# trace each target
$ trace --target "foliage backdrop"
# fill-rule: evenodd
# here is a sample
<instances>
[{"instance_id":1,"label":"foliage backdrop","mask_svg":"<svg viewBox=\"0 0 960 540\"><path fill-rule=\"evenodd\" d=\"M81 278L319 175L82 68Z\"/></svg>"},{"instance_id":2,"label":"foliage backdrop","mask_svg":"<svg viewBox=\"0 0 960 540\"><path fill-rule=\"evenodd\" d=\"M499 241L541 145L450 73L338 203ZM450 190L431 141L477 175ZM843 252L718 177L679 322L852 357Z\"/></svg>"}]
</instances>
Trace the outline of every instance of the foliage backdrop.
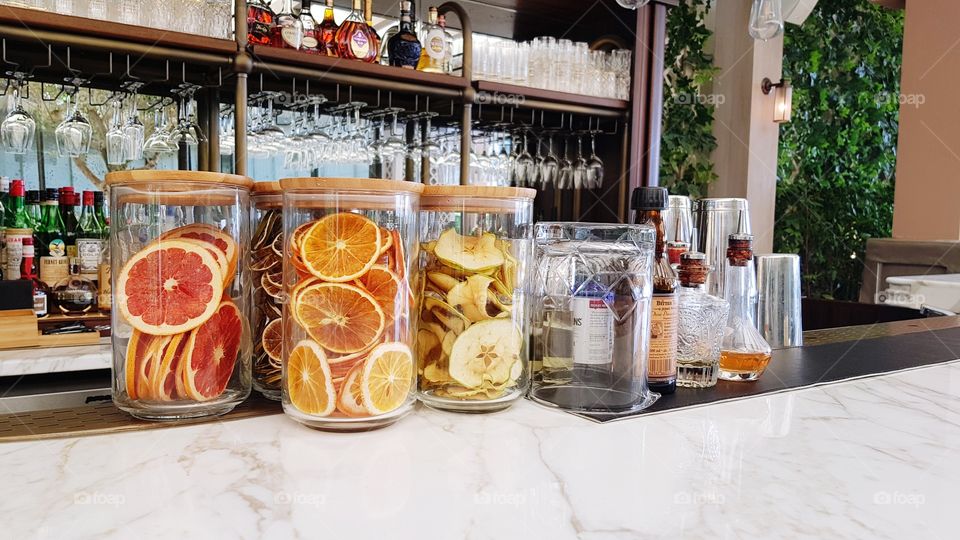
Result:
<instances>
[{"instance_id":1,"label":"foliage backdrop","mask_svg":"<svg viewBox=\"0 0 960 540\"><path fill-rule=\"evenodd\" d=\"M821 0L802 27L788 25L784 45L784 76L793 79L793 119L781 129L780 139L775 246L777 252L799 253L802 259L806 296L856 300L861 282L865 244L869 237L887 237L891 235L899 103L899 90L903 29L903 12L884 9L863 0Z\"/></svg>"}]
</instances>

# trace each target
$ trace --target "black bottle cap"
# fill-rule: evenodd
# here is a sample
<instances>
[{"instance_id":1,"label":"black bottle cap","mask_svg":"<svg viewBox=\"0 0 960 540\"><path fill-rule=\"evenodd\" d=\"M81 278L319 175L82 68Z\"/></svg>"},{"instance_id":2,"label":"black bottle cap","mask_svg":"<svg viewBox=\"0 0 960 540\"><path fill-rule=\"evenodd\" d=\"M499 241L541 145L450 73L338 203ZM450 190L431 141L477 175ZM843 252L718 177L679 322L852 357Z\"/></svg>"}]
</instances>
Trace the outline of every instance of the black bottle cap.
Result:
<instances>
[{"instance_id":1,"label":"black bottle cap","mask_svg":"<svg viewBox=\"0 0 960 540\"><path fill-rule=\"evenodd\" d=\"M25 201L27 205L34 204L39 204L40 200L40 190L27 190L26 193L26 199Z\"/></svg>"},{"instance_id":2,"label":"black bottle cap","mask_svg":"<svg viewBox=\"0 0 960 540\"><path fill-rule=\"evenodd\" d=\"M94 203L97 204L102 204L104 201L104 192L100 191L95 191L94 194Z\"/></svg>"},{"instance_id":3,"label":"black bottle cap","mask_svg":"<svg viewBox=\"0 0 960 540\"><path fill-rule=\"evenodd\" d=\"M59 192L57 188L47 188L45 191L45 195L44 199L50 201L59 201Z\"/></svg>"},{"instance_id":4,"label":"black bottle cap","mask_svg":"<svg viewBox=\"0 0 960 540\"><path fill-rule=\"evenodd\" d=\"M667 188L646 186L640 187L634 189L631 199L631 209L639 211L664 210L668 208L669 194Z\"/></svg>"}]
</instances>

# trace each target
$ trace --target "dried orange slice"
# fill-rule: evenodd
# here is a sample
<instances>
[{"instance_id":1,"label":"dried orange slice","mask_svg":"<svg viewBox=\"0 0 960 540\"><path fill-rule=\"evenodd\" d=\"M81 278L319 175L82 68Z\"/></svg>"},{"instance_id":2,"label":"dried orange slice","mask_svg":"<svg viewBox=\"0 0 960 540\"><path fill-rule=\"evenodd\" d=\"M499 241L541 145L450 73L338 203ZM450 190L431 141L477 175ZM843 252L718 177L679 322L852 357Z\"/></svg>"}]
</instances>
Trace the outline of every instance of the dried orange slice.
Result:
<instances>
[{"instance_id":1,"label":"dried orange slice","mask_svg":"<svg viewBox=\"0 0 960 540\"><path fill-rule=\"evenodd\" d=\"M158 348L164 344L164 337L142 333L138 330L134 329L127 346L125 375L126 389L130 399L149 399L150 396L141 394L148 393L149 389L145 387L152 365L152 360L156 355Z\"/></svg>"},{"instance_id":2,"label":"dried orange slice","mask_svg":"<svg viewBox=\"0 0 960 540\"><path fill-rule=\"evenodd\" d=\"M282 290L281 286L276 284L271 278L270 273L265 273L261 275L260 282L263 289L269 296L276 299L280 298Z\"/></svg>"},{"instance_id":3,"label":"dried orange slice","mask_svg":"<svg viewBox=\"0 0 960 540\"><path fill-rule=\"evenodd\" d=\"M382 242L381 249L378 255L383 255L392 249L394 243L393 238L392 232L388 229L381 227L381 236Z\"/></svg>"},{"instance_id":4,"label":"dried orange slice","mask_svg":"<svg viewBox=\"0 0 960 540\"><path fill-rule=\"evenodd\" d=\"M209 251L195 242L172 239L155 241L129 259L117 277L115 290L115 303L126 321L137 330L153 335L171 335L185 332L197 327L207 320L216 312L223 294L223 279L219 265Z\"/></svg>"},{"instance_id":5,"label":"dried orange slice","mask_svg":"<svg viewBox=\"0 0 960 540\"><path fill-rule=\"evenodd\" d=\"M297 344L291 352L286 364L286 377L287 391L292 404L299 410L307 414L318 416L329 416L335 409L336 394L328 365L323 351L317 344L310 340L303 340Z\"/></svg>"},{"instance_id":6,"label":"dried orange slice","mask_svg":"<svg viewBox=\"0 0 960 540\"><path fill-rule=\"evenodd\" d=\"M281 362L283 336L281 319L273 319L264 329L261 338L261 343L264 350L270 358L276 361Z\"/></svg>"},{"instance_id":7,"label":"dried orange slice","mask_svg":"<svg viewBox=\"0 0 960 540\"><path fill-rule=\"evenodd\" d=\"M363 403L362 394L362 383L363 363L351 369L345 377L343 382L339 390L336 405L337 410L349 417L362 417L370 415Z\"/></svg>"},{"instance_id":8,"label":"dried orange slice","mask_svg":"<svg viewBox=\"0 0 960 540\"><path fill-rule=\"evenodd\" d=\"M296 319L312 338L326 350L338 355L346 355L355 353L367 348L381 337L385 328L385 317L383 311L375 299L365 291L353 285L337 283L320 283L303 288L296 297L292 307Z\"/></svg>"},{"instance_id":9,"label":"dried orange slice","mask_svg":"<svg viewBox=\"0 0 960 540\"><path fill-rule=\"evenodd\" d=\"M239 252L237 243L231 235L214 226L205 224L192 224L174 229L162 234L158 239L173 239L177 238L188 239L202 242L217 250L223 254L225 265L223 269L224 279L224 287L228 286L232 281L235 275Z\"/></svg>"},{"instance_id":10,"label":"dried orange slice","mask_svg":"<svg viewBox=\"0 0 960 540\"><path fill-rule=\"evenodd\" d=\"M372 296L383 310L387 327L392 325L397 315L397 305L403 285L401 279L387 267L379 265L373 265L369 271L355 282Z\"/></svg>"},{"instance_id":11,"label":"dried orange slice","mask_svg":"<svg viewBox=\"0 0 960 540\"><path fill-rule=\"evenodd\" d=\"M397 342L380 344L370 354L364 364L361 383L361 391L363 403L369 413L374 415L383 414L394 410L401 406L407 399L413 384L414 368L413 356L409 348L405 344Z\"/></svg>"},{"instance_id":12,"label":"dried orange slice","mask_svg":"<svg viewBox=\"0 0 960 540\"><path fill-rule=\"evenodd\" d=\"M347 213L335 213L327 216L317 221L303 236L299 243L300 254L306 267L310 273L327 281L341 283L351 281L358 278L368 271L378 258L382 245L381 230L373 221L359 214Z\"/></svg>"}]
</instances>

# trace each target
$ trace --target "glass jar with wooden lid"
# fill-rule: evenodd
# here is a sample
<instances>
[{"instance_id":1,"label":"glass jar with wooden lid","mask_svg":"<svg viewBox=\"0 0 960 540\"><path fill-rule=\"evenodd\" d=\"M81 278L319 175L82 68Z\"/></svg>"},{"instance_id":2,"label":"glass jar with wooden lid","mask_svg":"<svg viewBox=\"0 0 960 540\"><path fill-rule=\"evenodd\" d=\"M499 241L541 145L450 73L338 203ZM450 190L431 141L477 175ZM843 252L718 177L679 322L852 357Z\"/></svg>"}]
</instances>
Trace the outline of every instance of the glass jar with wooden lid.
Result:
<instances>
[{"instance_id":1,"label":"glass jar with wooden lid","mask_svg":"<svg viewBox=\"0 0 960 540\"><path fill-rule=\"evenodd\" d=\"M309 427L334 431L356 431L391 425L413 409L416 386L416 367L412 350L414 341L414 297L410 277L416 270L417 242L417 213L423 184L391 180L343 178L289 178L280 180L283 193L284 246L284 277L282 405L286 414Z\"/></svg>"},{"instance_id":2,"label":"glass jar with wooden lid","mask_svg":"<svg viewBox=\"0 0 960 540\"><path fill-rule=\"evenodd\" d=\"M267 398L279 401L281 397L282 355L283 234L282 194L279 181L269 182L255 182L252 191L250 213L252 234L250 245L250 261L249 266L252 289L250 320L253 338L253 354L252 367L254 388Z\"/></svg>"},{"instance_id":3,"label":"glass jar with wooden lid","mask_svg":"<svg viewBox=\"0 0 960 540\"><path fill-rule=\"evenodd\" d=\"M504 409L524 395L528 384L528 319L524 293L528 266L533 250L533 203L536 193L534 189L484 186L426 186L421 202L420 269L417 284L419 322L417 337L418 369L420 373L419 397L425 404L438 409L463 412L486 412Z\"/></svg>"},{"instance_id":4,"label":"glass jar with wooden lid","mask_svg":"<svg viewBox=\"0 0 960 540\"><path fill-rule=\"evenodd\" d=\"M112 316L113 400L119 408L139 418L155 420L176 420L224 414L246 399L251 389L250 365L251 339L247 316L249 309L247 251L250 242L249 219L249 200L252 181L247 177L216 173L180 171L128 171L109 173L106 178L111 198L111 265L114 298Z\"/></svg>"}]
</instances>

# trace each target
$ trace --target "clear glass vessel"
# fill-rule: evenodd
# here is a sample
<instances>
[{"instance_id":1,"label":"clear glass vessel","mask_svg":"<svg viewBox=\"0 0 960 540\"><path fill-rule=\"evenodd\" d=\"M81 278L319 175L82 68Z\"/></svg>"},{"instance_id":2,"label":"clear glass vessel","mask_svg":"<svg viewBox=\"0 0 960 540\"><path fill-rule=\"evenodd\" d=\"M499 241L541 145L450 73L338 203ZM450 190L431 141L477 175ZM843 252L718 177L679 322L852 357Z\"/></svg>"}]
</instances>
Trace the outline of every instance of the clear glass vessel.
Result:
<instances>
[{"instance_id":1,"label":"clear glass vessel","mask_svg":"<svg viewBox=\"0 0 960 540\"><path fill-rule=\"evenodd\" d=\"M422 197L420 267L417 283L419 314L417 341L418 368L420 375L419 397L421 401L434 408L463 412L486 412L505 409L526 393L528 381L528 321L524 294L528 263L532 257L533 200L536 190L520 188L469 186L427 186Z\"/></svg>"},{"instance_id":2,"label":"clear glass vessel","mask_svg":"<svg viewBox=\"0 0 960 540\"><path fill-rule=\"evenodd\" d=\"M750 381L758 379L769 364L771 357L771 348L756 328L757 308L757 292L755 268L753 262L752 235L739 233L729 235L724 281L724 296L730 305L726 334L721 347L720 378L733 381Z\"/></svg>"},{"instance_id":3,"label":"clear glass vessel","mask_svg":"<svg viewBox=\"0 0 960 540\"><path fill-rule=\"evenodd\" d=\"M113 386L113 403L135 417L154 420L175 420L224 414L246 399L251 389L250 365L251 339L247 318L250 286L246 260L249 237L249 194L252 181L245 177L225 174L178 171L128 171L109 173L106 180L110 187L111 239Z\"/></svg>"},{"instance_id":4,"label":"clear glass vessel","mask_svg":"<svg viewBox=\"0 0 960 540\"><path fill-rule=\"evenodd\" d=\"M279 182L258 182L254 184L251 204L251 225L250 260L249 267L253 290L249 320L253 334L253 387L266 397L277 401L281 400L282 348L283 234L282 194Z\"/></svg>"},{"instance_id":5,"label":"clear glass vessel","mask_svg":"<svg viewBox=\"0 0 960 540\"><path fill-rule=\"evenodd\" d=\"M357 431L390 425L412 410L416 389L416 365L413 353L415 322L413 286L409 283L417 268L417 215L423 184L377 179L291 178L282 180L284 233L282 402L285 413L307 426L334 431Z\"/></svg>"},{"instance_id":6,"label":"clear glass vessel","mask_svg":"<svg viewBox=\"0 0 960 540\"><path fill-rule=\"evenodd\" d=\"M708 271L704 253L692 252L685 252L680 255L679 275L680 279L677 360L678 368L677 385L681 387L702 388L714 386L718 381L720 358L720 350L729 313L729 303L723 299L707 294L704 285Z\"/></svg>"},{"instance_id":7,"label":"clear glass vessel","mask_svg":"<svg viewBox=\"0 0 960 540\"><path fill-rule=\"evenodd\" d=\"M621 225L578 223L543 222L536 225L536 270L531 279L533 348L531 398L540 403L573 411L618 415L642 410L652 404L660 395L649 391L646 380L650 332L650 316L653 291L652 274L656 230L647 225Z\"/></svg>"}]
</instances>

